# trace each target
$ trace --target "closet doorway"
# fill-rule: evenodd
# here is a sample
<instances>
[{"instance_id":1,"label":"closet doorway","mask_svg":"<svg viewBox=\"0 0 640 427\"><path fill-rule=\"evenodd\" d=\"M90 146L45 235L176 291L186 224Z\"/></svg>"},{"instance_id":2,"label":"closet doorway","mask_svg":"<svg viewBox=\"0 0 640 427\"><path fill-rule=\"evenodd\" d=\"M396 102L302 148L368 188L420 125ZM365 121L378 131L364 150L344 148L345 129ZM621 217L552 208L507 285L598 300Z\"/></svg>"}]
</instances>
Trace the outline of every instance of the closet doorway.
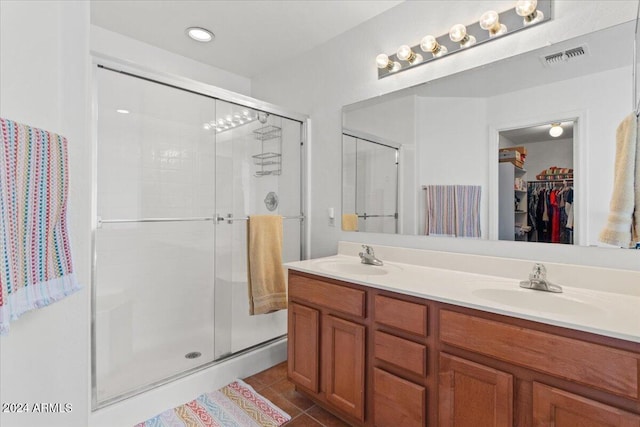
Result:
<instances>
[{"instance_id":1,"label":"closet doorway","mask_svg":"<svg viewBox=\"0 0 640 427\"><path fill-rule=\"evenodd\" d=\"M563 244L575 244L575 207L577 200L574 184L575 169L574 154L574 138L575 120L558 120L558 121L532 126L500 131L498 155L499 169L498 175L499 187L498 197L499 209L499 240Z\"/></svg>"}]
</instances>

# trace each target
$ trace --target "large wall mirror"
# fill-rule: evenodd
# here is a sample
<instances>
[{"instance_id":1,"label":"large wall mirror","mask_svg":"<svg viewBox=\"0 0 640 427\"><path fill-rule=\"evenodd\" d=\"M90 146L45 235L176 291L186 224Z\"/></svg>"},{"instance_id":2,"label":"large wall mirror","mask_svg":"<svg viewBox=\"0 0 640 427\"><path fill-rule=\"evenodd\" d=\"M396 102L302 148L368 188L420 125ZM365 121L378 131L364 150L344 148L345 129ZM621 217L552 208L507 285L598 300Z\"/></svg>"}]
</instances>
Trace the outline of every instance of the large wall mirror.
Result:
<instances>
[{"instance_id":1,"label":"large wall mirror","mask_svg":"<svg viewBox=\"0 0 640 427\"><path fill-rule=\"evenodd\" d=\"M530 241L589 246L608 246L598 242L598 235L606 222L612 190L615 158L615 134L618 124L633 111L634 102L633 74L635 22L629 22L471 70L343 107L343 149L343 214L358 216L358 224L351 230L498 240ZM398 150L396 225L368 230L360 206L366 206L367 200L354 201L352 177L356 174L350 137L355 133L365 135L371 140L386 141ZM373 166L369 177L381 181ZM499 48L499 41L484 48Z\"/></svg>"}]
</instances>

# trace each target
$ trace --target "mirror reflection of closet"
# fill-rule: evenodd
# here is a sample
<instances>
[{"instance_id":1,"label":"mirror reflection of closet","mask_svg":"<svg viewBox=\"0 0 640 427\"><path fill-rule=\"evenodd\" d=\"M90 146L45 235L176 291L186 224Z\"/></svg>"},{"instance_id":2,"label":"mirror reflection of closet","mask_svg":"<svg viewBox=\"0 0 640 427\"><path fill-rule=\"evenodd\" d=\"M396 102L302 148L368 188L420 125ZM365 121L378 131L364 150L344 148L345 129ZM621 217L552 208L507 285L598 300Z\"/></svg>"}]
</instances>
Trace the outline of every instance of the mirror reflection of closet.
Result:
<instances>
[{"instance_id":1,"label":"mirror reflection of closet","mask_svg":"<svg viewBox=\"0 0 640 427\"><path fill-rule=\"evenodd\" d=\"M499 240L568 244L574 244L576 194L574 185L574 120L559 120L555 122L522 128L499 131Z\"/></svg>"},{"instance_id":2,"label":"mirror reflection of closet","mask_svg":"<svg viewBox=\"0 0 640 427\"><path fill-rule=\"evenodd\" d=\"M343 231L362 231L382 233L398 233L398 148L390 143L374 136L363 137L356 134L343 133L343 205L342 227Z\"/></svg>"}]
</instances>

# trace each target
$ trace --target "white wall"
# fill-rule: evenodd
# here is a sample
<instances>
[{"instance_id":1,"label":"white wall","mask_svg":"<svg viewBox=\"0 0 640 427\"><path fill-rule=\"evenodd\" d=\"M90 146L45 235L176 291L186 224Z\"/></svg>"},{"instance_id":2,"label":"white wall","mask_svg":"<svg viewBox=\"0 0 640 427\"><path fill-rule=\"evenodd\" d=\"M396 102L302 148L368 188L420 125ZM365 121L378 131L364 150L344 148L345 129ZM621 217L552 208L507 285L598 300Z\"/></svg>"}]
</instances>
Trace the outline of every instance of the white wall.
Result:
<instances>
[{"instance_id":1,"label":"white wall","mask_svg":"<svg viewBox=\"0 0 640 427\"><path fill-rule=\"evenodd\" d=\"M416 178L418 191L419 232L424 235L425 225L425 199L422 185L478 185L482 187L480 210L481 214L481 237L486 240L488 231L488 173L487 166L488 160L487 117L487 101L483 98L444 98L418 97L417 110L417 140L416 147L417 171Z\"/></svg>"},{"instance_id":2,"label":"white wall","mask_svg":"<svg viewBox=\"0 0 640 427\"><path fill-rule=\"evenodd\" d=\"M473 253L522 258L640 269L636 252L606 249L549 247L549 245L475 241L404 236L341 232L339 226L329 227L323 219L328 206L340 206L340 143L342 106L465 70L634 19L638 2L632 0L599 2L559 0L554 2L554 19L546 23L418 68L379 80L374 60L377 54L394 52L401 43L417 44L426 31L443 35L453 22L474 22L487 9L503 10L513 6L513 1L492 1L422 2L405 2L288 63L255 77L252 82L253 96L309 114L313 121L310 152L311 232L311 257L336 253L336 241L342 240ZM623 107L628 108L628 100Z\"/></svg>"},{"instance_id":3,"label":"white wall","mask_svg":"<svg viewBox=\"0 0 640 427\"><path fill-rule=\"evenodd\" d=\"M58 1L1 1L0 7L0 116L59 133L67 137L70 163L69 222L74 268L85 289L48 307L28 313L12 324L8 336L0 338L0 402L51 403L71 403L73 412L48 414L28 413L0 413L0 423L3 427L64 426L82 426L87 424L89 408L89 353L90 349L89 320L91 226L90 222L91 176L89 77L89 3Z\"/></svg>"},{"instance_id":4,"label":"white wall","mask_svg":"<svg viewBox=\"0 0 640 427\"><path fill-rule=\"evenodd\" d=\"M120 61L138 65L158 73L169 74L209 84L245 95L251 95L251 83L250 79L193 60L170 52L94 25L90 25L92 54L106 58L116 58Z\"/></svg>"}]
</instances>

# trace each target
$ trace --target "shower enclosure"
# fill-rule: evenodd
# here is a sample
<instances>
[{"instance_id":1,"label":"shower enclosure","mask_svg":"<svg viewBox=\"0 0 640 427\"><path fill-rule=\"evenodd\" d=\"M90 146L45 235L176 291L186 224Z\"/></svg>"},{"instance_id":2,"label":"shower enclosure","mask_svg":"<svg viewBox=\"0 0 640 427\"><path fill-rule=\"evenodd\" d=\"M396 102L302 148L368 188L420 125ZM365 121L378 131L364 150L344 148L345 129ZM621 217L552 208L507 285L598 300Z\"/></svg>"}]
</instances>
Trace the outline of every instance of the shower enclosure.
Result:
<instances>
[{"instance_id":1,"label":"shower enclosure","mask_svg":"<svg viewBox=\"0 0 640 427\"><path fill-rule=\"evenodd\" d=\"M358 219L357 231L366 232L389 233L398 233L399 229L398 201L399 155L398 148L375 140L371 137L367 139L350 133L343 132L342 139L342 149L343 213L356 214Z\"/></svg>"},{"instance_id":2,"label":"shower enclosure","mask_svg":"<svg viewBox=\"0 0 640 427\"><path fill-rule=\"evenodd\" d=\"M97 125L94 197L97 216L94 235L93 294L93 406L97 408L122 399L260 345L276 340L286 335L286 310L259 316L249 316L247 281L246 232L248 214L278 214L284 217L283 261L299 260L303 251L302 168L303 118L256 108L256 102L240 97L224 100L202 93L99 66L96 70Z\"/></svg>"}]
</instances>

